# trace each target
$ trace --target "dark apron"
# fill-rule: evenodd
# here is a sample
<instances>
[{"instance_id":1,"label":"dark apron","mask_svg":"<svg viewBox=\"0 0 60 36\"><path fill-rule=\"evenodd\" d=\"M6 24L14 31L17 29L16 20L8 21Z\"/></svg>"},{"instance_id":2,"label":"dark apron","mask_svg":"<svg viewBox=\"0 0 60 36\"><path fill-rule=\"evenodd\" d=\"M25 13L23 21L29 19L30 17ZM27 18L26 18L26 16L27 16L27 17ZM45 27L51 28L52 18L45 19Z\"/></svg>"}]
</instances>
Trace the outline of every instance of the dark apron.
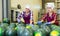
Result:
<instances>
[{"instance_id":1,"label":"dark apron","mask_svg":"<svg viewBox=\"0 0 60 36\"><path fill-rule=\"evenodd\" d=\"M23 16L23 18L25 22L25 24L30 24L30 18L31 14L30 12L27 16L24 11ZM33 25L33 22L32 23Z\"/></svg>"}]
</instances>

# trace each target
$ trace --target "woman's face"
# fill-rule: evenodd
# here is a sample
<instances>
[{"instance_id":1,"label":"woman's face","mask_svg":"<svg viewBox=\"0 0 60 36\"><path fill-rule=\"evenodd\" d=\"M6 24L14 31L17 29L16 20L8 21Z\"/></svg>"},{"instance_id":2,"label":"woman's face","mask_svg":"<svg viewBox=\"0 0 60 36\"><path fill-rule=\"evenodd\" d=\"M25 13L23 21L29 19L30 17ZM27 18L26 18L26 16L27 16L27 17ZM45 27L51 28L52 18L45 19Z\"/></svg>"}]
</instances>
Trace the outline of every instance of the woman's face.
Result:
<instances>
[{"instance_id":1,"label":"woman's face","mask_svg":"<svg viewBox=\"0 0 60 36\"><path fill-rule=\"evenodd\" d=\"M52 12L52 8L50 7L48 7L46 8L47 12Z\"/></svg>"},{"instance_id":2,"label":"woman's face","mask_svg":"<svg viewBox=\"0 0 60 36\"><path fill-rule=\"evenodd\" d=\"M24 10L27 12L31 11L27 8Z\"/></svg>"}]
</instances>

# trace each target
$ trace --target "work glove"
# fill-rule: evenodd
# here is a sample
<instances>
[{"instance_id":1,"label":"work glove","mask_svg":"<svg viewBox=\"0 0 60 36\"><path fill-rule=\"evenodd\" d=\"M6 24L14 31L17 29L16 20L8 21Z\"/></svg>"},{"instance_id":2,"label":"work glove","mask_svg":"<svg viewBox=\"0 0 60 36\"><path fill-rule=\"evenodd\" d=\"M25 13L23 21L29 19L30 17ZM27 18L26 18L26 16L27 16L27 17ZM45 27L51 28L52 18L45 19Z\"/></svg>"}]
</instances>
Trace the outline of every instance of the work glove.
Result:
<instances>
[{"instance_id":1,"label":"work glove","mask_svg":"<svg viewBox=\"0 0 60 36\"><path fill-rule=\"evenodd\" d=\"M40 21L37 22L38 26L39 25L43 23Z\"/></svg>"},{"instance_id":2,"label":"work glove","mask_svg":"<svg viewBox=\"0 0 60 36\"><path fill-rule=\"evenodd\" d=\"M51 22L47 22L44 24L49 25L51 24Z\"/></svg>"},{"instance_id":3,"label":"work glove","mask_svg":"<svg viewBox=\"0 0 60 36\"><path fill-rule=\"evenodd\" d=\"M17 22L20 23L21 22L20 19L17 19Z\"/></svg>"},{"instance_id":4,"label":"work glove","mask_svg":"<svg viewBox=\"0 0 60 36\"><path fill-rule=\"evenodd\" d=\"M28 24L33 27L35 25L32 24Z\"/></svg>"}]
</instances>

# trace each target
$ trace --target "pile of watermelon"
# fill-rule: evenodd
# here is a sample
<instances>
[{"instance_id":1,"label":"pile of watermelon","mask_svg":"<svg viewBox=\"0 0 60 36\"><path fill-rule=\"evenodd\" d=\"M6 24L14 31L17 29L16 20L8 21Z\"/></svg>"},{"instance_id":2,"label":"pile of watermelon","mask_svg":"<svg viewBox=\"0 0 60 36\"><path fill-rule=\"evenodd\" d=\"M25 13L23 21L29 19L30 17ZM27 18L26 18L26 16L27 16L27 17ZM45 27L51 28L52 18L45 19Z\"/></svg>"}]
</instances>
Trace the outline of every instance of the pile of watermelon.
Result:
<instances>
[{"instance_id":1,"label":"pile of watermelon","mask_svg":"<svg viewBox=\"0 0 60 36\"><path fill-rule=\"evenodd\" d=\"M50 32L50 36L60 36L60 26L52 25L51 26L51 30L53 31Z\"/></svg>"},{"instance_id":2,"label":"pile of watermelon","mask_svg":"<svg viewBox=\"0 0 60 36\"><path fill-rule=\"evenodd\" d=\"M35 25L24 24L23 22L19 23L10 23L10 21L9 20L5 18L3 21L3 22L0 23L0 36L60 36L60 26L54 25L45 25L44 23L40 25L35 24Z\"/></svg>"}]
</instances>

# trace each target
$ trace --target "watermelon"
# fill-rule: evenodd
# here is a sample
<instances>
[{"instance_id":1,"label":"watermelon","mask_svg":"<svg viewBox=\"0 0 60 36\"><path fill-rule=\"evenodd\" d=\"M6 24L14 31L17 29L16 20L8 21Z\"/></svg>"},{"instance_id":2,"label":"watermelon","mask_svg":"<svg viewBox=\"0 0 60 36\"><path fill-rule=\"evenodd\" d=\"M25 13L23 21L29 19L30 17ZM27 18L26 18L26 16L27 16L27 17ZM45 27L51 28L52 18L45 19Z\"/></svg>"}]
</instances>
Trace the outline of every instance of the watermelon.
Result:
<instances>
[{"instance_id":1,"label":"watermelon","mask_svg":"<svg viewBox=\"0 0 60 36\"><path fill-rule=\"evenodd\" d=\"M10 24L10 20L8 18L4 18L3 21L3 23L7 23Z\"/></svg>"},{"instance_id":2,"label":"watermelon","mask_svg":"<svg viewBox=\"0 0 60 36\"><path fill-rule=\"evenodd\" d=\"M4 34L5 30L1 27L0 28L0 36L4 36Z\"/></svg>"},{"instance_id":3,"label":"watermelon","mask_svg":"<svg viewBox=\"0 0 60 36\"><path fill-rule=\"evenodd\" d=\"M28 24L26 24L26 28L29 29L33 29L31 28L33 27Z\"/></svg>"},{"instance_id":4,"label":"watermelon","mask_svg":"<svg viewBox=\"0 0 60 36\"><path fill-rule=\"evenodd\" d=\"M22 34L22 36L33 36L33 33L29 30L25 28Z\"/></svg>"},{"instance_id":5,"label":"watermelon","mask_svg":"<svg viewBox=\"0 0 60 36\"><path fill-rule=\"evenodd\" d=\"M39 29L38 29L34 32L34 36L38 36L36 35L43 36L48 36L51 30L50 30L49 26L45 25L46 24L41 24Z\"/></svg>"},{"instance_id":6,"label":"watermelon","mask_svg":"<svg viewBox=\"0 0 60 36\"><path fill-rule=\"evenodd\" d=\"M39 27L46 31L46 33L49 33L51 30L49 26L44 24L43 24Z\"/></svg>"},{"instance_id":7,"label":"watermelon","mask_svg":"<svg viewBox=\"0 0 60 36\"><path fill-rule=\"evenodd\" d=\"M50 29L51 27L51 30L59 30L60 32L60 26L55 25L51 25Z\"/></svg>"},{"instance_id":8,"label":"watermelon","mask_svg":"<svg viewBox=\"0 0 60 36\"><path fill-rule=\"evenodd\" d=\"M16 28L15 28L17 31L17 36L32 36L32 34L31 30L28 29L23 26L22 27L20 23L19 26L18 24Z\"/></svg>"},{"instance_id":9,"label":"watermelon","mask_svg":"<svg viewBox=\"0 0 60 36\"><path fill-rule=\"evenodd\" d=\"M28 24L27 23L26 27L29 31L33 33L35 30L39 29L39 26L37 25L32 25L32 26Z\"/></svg>"},{"instance_id":10,"label":"watermelon","mask_svg":"<svg viewBox=\"0 0 60 36\"><path fill-rule=\"evenodd\" d=\"M53 31L50 32L50 36L60 36L60 26L55 25L51 25L51 30Z\"/></svg>"},{"instance_id":11,"label":"watermelon","mask_svg":"<svg viewBox=\"0 0 60 36\"><path fill-rule=\"evenodd\" d=\"M17 31L17 36L22 36L23 32L25 28L26 27L22 26L20 24L15 28Z\"/></svg>"},{"instance_id":12,"label":"watermelon","mask_svg":"<svg viewBox=\"0 0 60 36\"><path fill-rule=\"evenodd\" d=\"M35 25L32 27L33 31L34 31L40 28L39 27L38 25Z\"/></svg>"},{"instance_id":13,"label":"watermelon","mask_svg":"<svg viewBox=\"0 0 60 36\"><path fill-rule=\"evenodd\" d=\"M1 23L0 26L8 26L8 24L6 23Z\"/></svg>"},{"instance_id":14,"label":"watermelon","mask_svg":"<svg viewBox=\"0 0 60 36\"><path fill-rule=\"evenodd\" d=\"M26 24L24 22L20 21L20 24Z\"/></svg>"},{"instance_id":15,"label":"watermelon","mask_svg":"<svg viewBox=\"0 0 60 36\"><path fill-rule=\"evenodd\" d=\"M26 25L26 29L27 29L31 32L29 33L33 33L34 32L31 25L27 24Z\"/></svg>"},{"instance_id":16,"label":"watermelon","mask_svg":"<svg viewBox=\"0 0 60 36\"><path fill-rule=\"evenodd\" d=\"M10 23L10 24L7 28L5 34L6 32L6 36L16 36L17 32L15 28L16 26L16 24L14 23Z\"/></svg>"},{"instance_id":17,"label":"watermelon","mask_svg":"<svg viewBox=\"0 0 60 36\"><path fill-rule=\"evenodd\" d=\"M54 30L50 32L50 36L60 36L60 32L56 30Z\"/></svg>"},{"instance_id":18,"label":"watermelon","mask_svg":"<svg viewBox=\"0 0 60 36\"><path fill-rule=\"evenodd\" d=\"M33 28L32 28L34 25L33 26L28 24L26 24L26 28L32 32L33 30Z\"/></svg>"},{"instance_id":19,"label":"watermelon","mask_svg":"<svg viewBox=\"0 0 60 36\"><path fill-rule=\"evenodd\" d=\"M41 33L39 32L35 32L35 35L33 36L41 36Z\"/></svg>"},{"instance_id":20,"label":"watermelon","mask_svg":"<svg viewBox=\"0 0 60 36\"><path fill-rule=\"evenodd\" d=\"M46 35L45 31L41 28L39 29L34 32L34 36L46 36Z\"/></svg>"},{"instance_id":21,"label":"watermelon","mask_svg":"<svg viewBox=\"0 0 60 36\"><path fill-rule=\"evenodd\" d=\"M16 24L14 23L10 23L9 27L11 28L15 28L16 26Z\"/></svg>"},{"instance_id":22,"label":"watermelon","mask_svg":"<svg viewBox=\"0 0 60 36\"><path fill-rule=\"evenodd\" d=\"M13 28L7 28L6 33L5 31L6 35L7 36L16 36L16 30Z\"/></svg>"},{"instance_id":23,"label":"watermelon","mask_svg":"<svg viewBox=\"0 0 60 36\"><path fill-rule=\"evenodd\" d=\"M16 26L20 25L25 27L27 25L22 22L20 23L16 23Z\"/></svg>"},{"instance_id":24,"label":"watermelon","mask_svg":"<svg viewBox=\"0 0 60 36\"><path fill-rule=\"evenodd\" d=\"M7 23L1 23L0 25L5 31L7 29L8 25Z\"/></svg>"}]
</instances>

